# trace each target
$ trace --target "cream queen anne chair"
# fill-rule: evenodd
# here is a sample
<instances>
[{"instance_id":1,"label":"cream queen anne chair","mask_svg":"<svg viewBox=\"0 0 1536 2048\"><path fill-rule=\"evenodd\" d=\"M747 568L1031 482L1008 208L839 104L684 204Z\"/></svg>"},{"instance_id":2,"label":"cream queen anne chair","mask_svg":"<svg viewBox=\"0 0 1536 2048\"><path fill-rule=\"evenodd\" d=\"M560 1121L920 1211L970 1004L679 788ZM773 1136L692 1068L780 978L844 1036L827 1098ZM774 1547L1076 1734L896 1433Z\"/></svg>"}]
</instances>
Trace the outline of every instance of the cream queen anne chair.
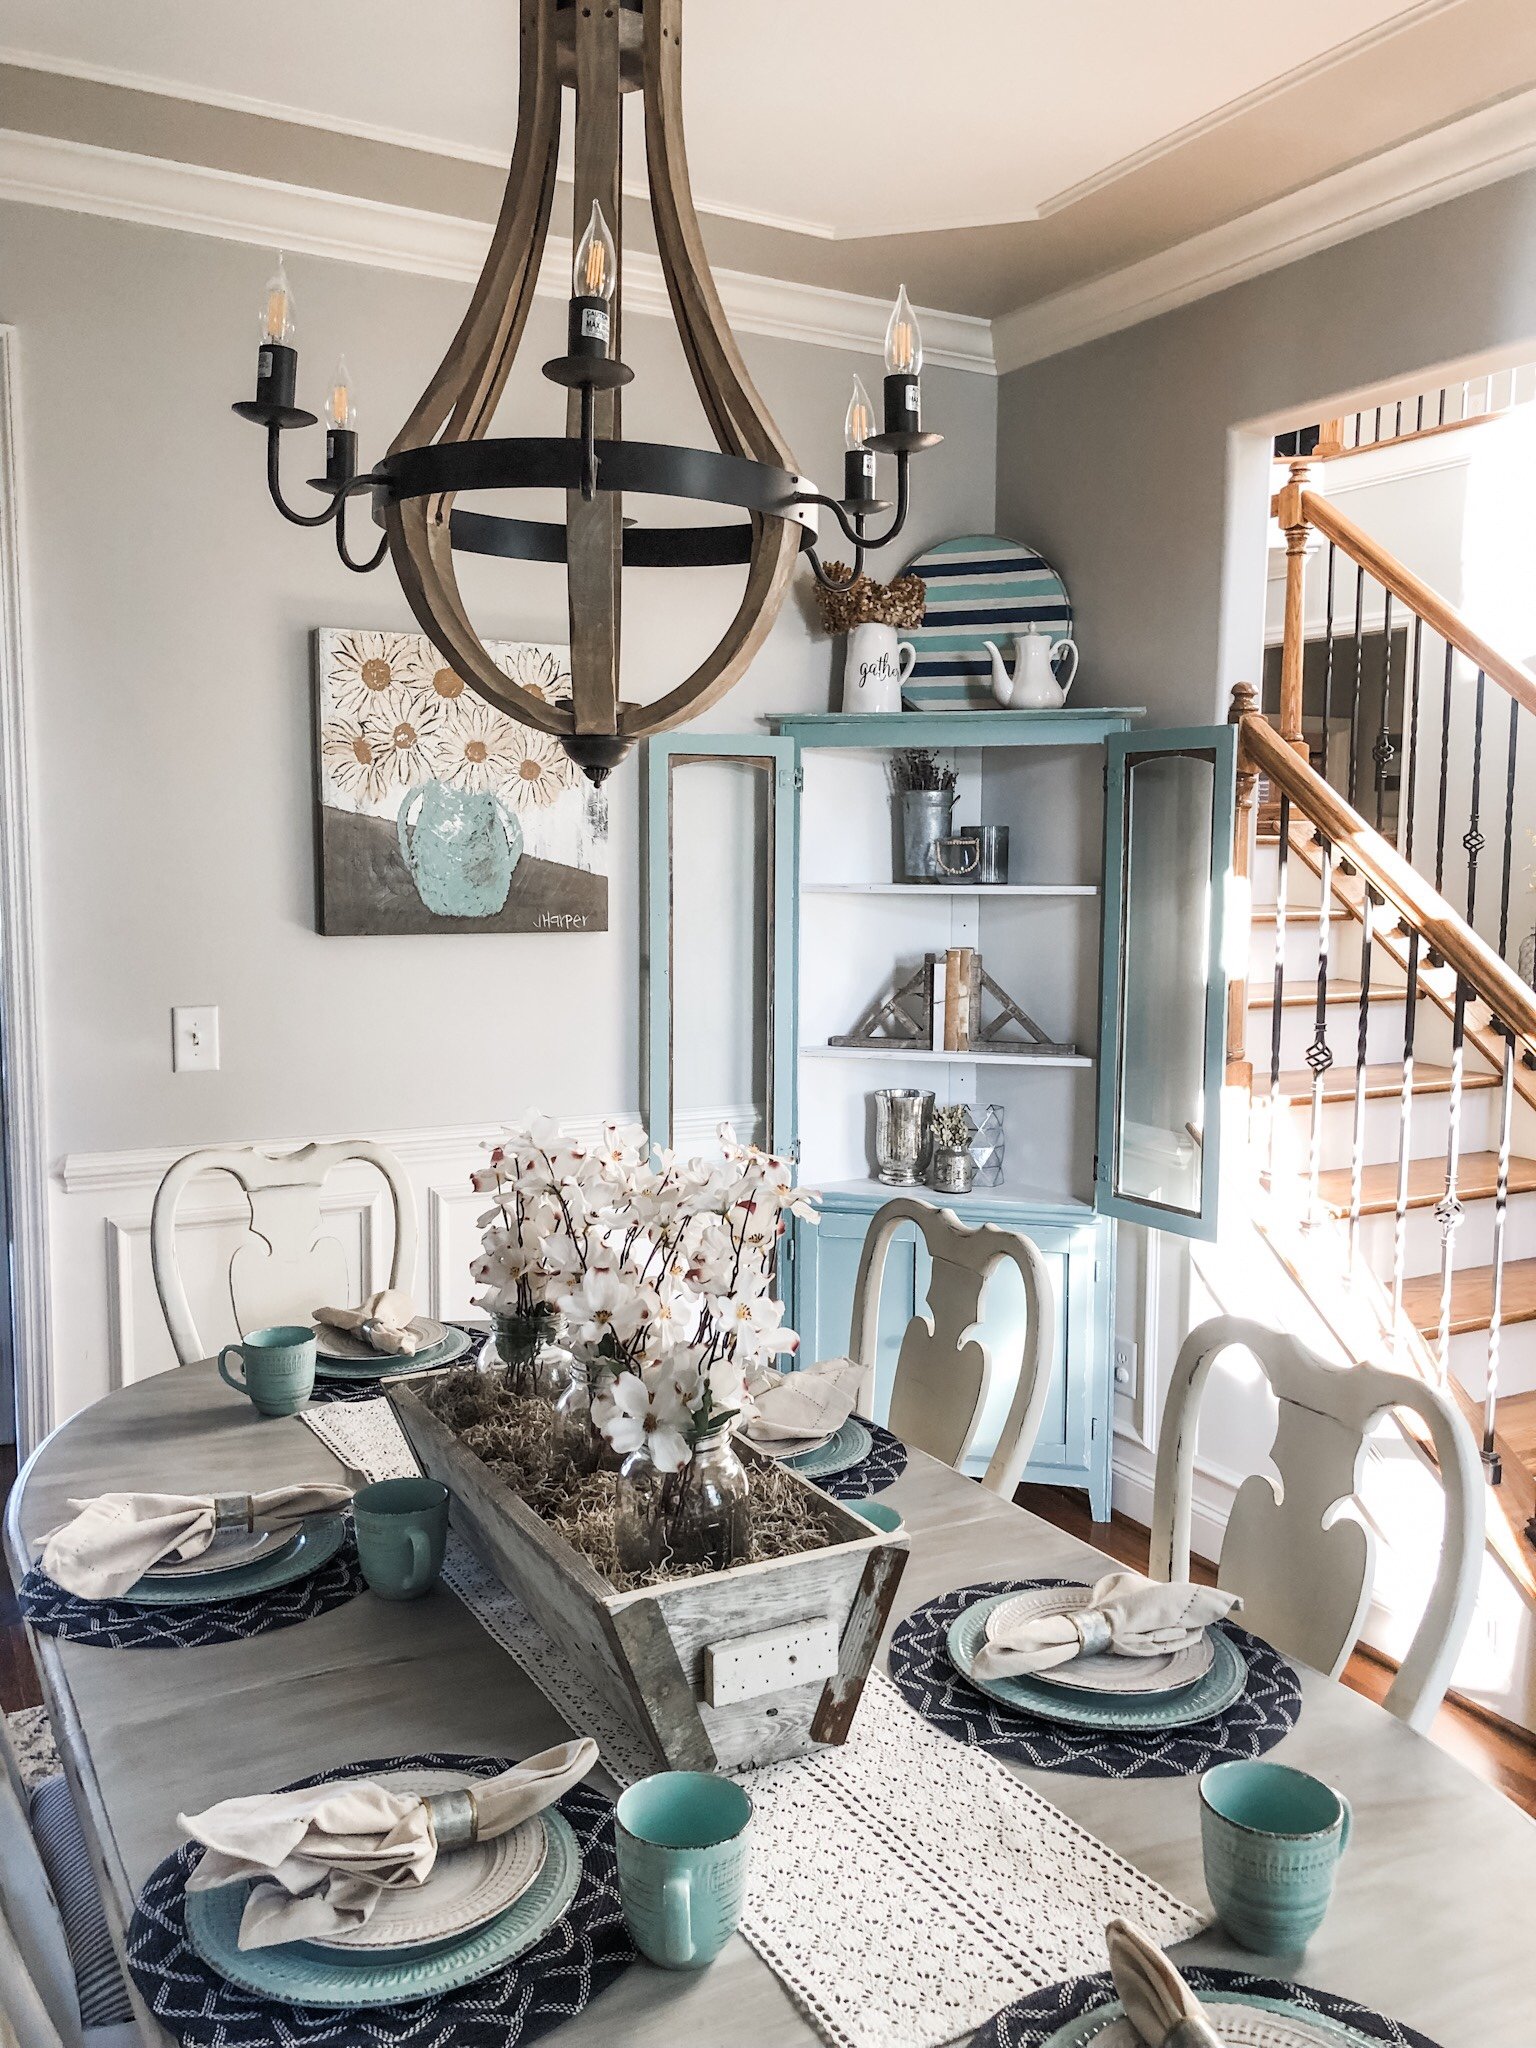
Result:
<instances>
[{"instance_id":1,"label":"cream queen anne chair","mask_svg":"<svg viewBox=\"0 0 1536 2048\"><path fill-rule=\"evenodd\" d=\"M981 1296L988 1277L1001 1262L1013 1263L1024 1281L1027 1320L1010 1411L982 1484L1011 1500L1038 1434L1049 1393L1054 1346L1055 1296L1049 1269L1037 1246L1025 1234L994 1225L966 1226L953 1212L904 1196L887 1202L873 1216L865 1239L854 1294L851 1353L865 1370L860 1409L869 1412L878 1342L880 1297L888 1249L900 1227L911 1222L921 1232L932 1260L927 1313L913 1316L902 1338L888 1419L890 1429L904 1442L958 1468L969 1453L1000 1368L979 1334Z\"/></svg>"},{"instance_id":2,"label":"cream queen anne chair","mask_svg":"<svg viewBox=\"0 0 1536 2048\"><path fill-rule=\"evenodd\" d=\"M1438 1709L1472 1618L1479 1583L1485 1528L1485 1498L1477 1446L1449 1398L1425 1382L1364 1363L1336 1368L1292 1337L1247 1319L1225 1316L1205 1321L1187 1336L1176 1363L1162 1420L1155 1481L1150 1576L1167 1582L1188 1579L1197 1411L1214 1359L1228 1347L1242 1347L1259 1364L1280 1404L1271 1456L1281 1480L1251 1474L1237 1491L1222 1543L1217 1582L1243 1597L1242 1622L1278 1649L1337 1678L1355 1647L1370 1606L1375 1541L1364 1523L1342 1511L1358 1491L1367 1438L1376 1419L1395 1409L1409 1409L1426 1425L1446 1499L1444 1535L1428 1603L1384 1705L1421 1733Z\"/></svg>"},{"instance_id":3,"label":"cream queen anne chair","mask_svg":"<svg viewBox=\"0 0 1536 2048\"><path fill-rule=\"evenodd\" d=\"M151 1221L151 1258L156 1287L178 1359L184 1365L208 1355L195 1324L176 1254L177 1209L187 1187L200 1173L227 1172L239 1183L250 1205L250 1229L230 1260L229 1287L236 1324L242 1333L271 1325L309 1322L316 1306L345 1302L351 1286L342 1244L326 1229L321 1208L322 1185L332 1170L355 1160L375 1166L390 1191L394 1213L394 1243L389 1286L410 1290L415 1273L417 1230L414 1196L399 1162L386 1150L366 1140L346 1140L279 1153L256 1147L207 1148L187 1154L168 1170L156 1192Z\"/></svg>"}]
</instances>

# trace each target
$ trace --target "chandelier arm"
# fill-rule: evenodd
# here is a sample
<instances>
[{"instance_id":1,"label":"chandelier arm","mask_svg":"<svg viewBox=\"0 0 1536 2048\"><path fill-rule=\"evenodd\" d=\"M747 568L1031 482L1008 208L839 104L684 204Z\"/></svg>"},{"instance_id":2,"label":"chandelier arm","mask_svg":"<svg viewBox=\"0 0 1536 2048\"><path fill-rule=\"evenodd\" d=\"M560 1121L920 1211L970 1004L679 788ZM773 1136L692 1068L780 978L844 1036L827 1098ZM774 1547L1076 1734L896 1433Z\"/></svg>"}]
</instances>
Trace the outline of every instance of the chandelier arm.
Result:
<instances>
[{"instance_id":1,"label":"chandelier arm","mask_svg":"<svg viewBox=\"0 0 1536 2048\"><path fill-rule=\"evenodd\" d=\"M768 637L786 597L801 547L802 529L794 522L769 515L755 519L756 535L746 586L735 616L708 657L680 684L652 703L620 706L619 732L629 740L650 735L684 723L723 697L741 676Z\"/></svg>"},{"instance_id":2,"label":"chandelier arm","mask_svg":"<svg viewBox=\"0 0 1536 2048\"><path fill-rule=\"evenodd\" d=\"M847 592L864 573L864 549L856 543L854 553L854 562L847 578L836 578L827 573L814 546L805 550L817 583L824 589L835 592Z\"/></svg>"},{"instance_id":3,"label":"chandelier arm","mask_svg":"<svg viewBox=\"0 0 1536 2048\"><path fill-rule=\"evenodd\" d=\"M449 525L433 518L434 498L393 501L385 509L385 526L393 562L407 600L423 631L478 696L521 721L559 737L573 730L570 715L522 687L497 668L464 610L457 582Z\"/></svg>"},{"instance_id":4,"label":"chandelier arm","mask_svg":"<svg viewBox=\"0 0 1536 2048\"><path fill-rule=\"evenodd\" d=\"M555 47L554 10L545 0L520 0L518 127L506 185L489 253L454 339L391 446L391 452L431 441L452 415L449 438L466 438L485 433L522 333L546 239L558 151L561 103Z\"/></svg>"},{"instance_id":5,"label":"chandelier arm","mask_svg":"<svg viewBox=\"0 0 1536 2048\"><path fill-rule=\"evenodd\" d=\"M360 574L370 573L381 565L389 549L389 538L386 531L381 537L378 546L371 556L364 559L355 558L348 548L346 536L346 498L344 494L338 501L340 508L337 518L335 532L338 555L348 569Z\"/></svg>"},{"instance_id":6,"label":"chandelier arm","mask_svg":"<svg viewBox=\"0 0 1536 2048\"><path fill-rule=\"evenodd\" d=\"M814 504L828 510L832 513L849 544L859 550L877 551L892 543L904 528L910 507L909 455L901 451L896 457L898 469L898 488L896 508L890 526L882 536L864 535L862 519L857 516L851 522L841 501L820 493L805 491L796 493L797 502Z\"/></svg>"},{"instance_id":7,"label":"chandelier arm","mask_svg":"<svg viewBox=\"0 0 1536 2048\"><path fill-rule=\"evenodd\" d=\"M271 500L284 518L297 526L309 528L319 527L338 517L342 498L339 494L331 498L324 509L315 514L304 514L292 508L283 497L280 479L280 438L283 428L274 420L267 425L267 483Z\"/></svg>"},{"instance_id":8,"label":"chandelier arm","mask_svg":"<svg viewBox=\"0 0 1536 2048\"><path fill-rule=\"evenodd\" d=\"M611 735L616 732L619 683L622 564L622 499L618 492L598 489L597 438L616 443L621 437L621 387L583 384L567 398L567 433L581 438L582 464L579 488L566 492L567 596L574 732L579 735ZM576 108L573 161L573 243L597 205L610 226L622 279L622 94L619 8L582 6L571 9ZM620 300L616 291L610 306L610 350L621 361Z\"/></svg>"},{"instance_id":9,"label":"chandelier arm","mask_svg":"<svg viewBox=\"0 0 1536 2048\"><path fill-rule=\"evenodd\" d=\"M652 209L659 250L679 328L691 339L690 368L719 446L727 453L746 453L790 471L798 467L748 373L725 316L707 258L689 184L684 137L681 72L682 0L646 0L643 15L645 120ZM732 423L732 439L722 437L721 413Z\"/></svg>"}]
</instances>

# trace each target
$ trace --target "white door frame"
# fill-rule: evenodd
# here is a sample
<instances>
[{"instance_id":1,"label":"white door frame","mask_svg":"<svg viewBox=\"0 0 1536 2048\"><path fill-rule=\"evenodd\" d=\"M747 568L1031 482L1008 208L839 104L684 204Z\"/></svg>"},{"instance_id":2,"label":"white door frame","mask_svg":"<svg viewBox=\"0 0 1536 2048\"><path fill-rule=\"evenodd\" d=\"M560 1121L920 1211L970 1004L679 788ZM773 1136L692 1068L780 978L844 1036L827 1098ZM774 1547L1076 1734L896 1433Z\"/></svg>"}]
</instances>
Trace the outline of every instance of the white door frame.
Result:
<instances>
[{"instance_id":1,"label":"white door frame","mask_svg":"<svg viewBox=\"0 0 1536 2048\"><path fill-rule=\"evenodd\" d=\"M17 394L17 330L0 324L0 1042L5 1056L5 1167L12 1237L16 1404L20 1456L25 1457L53 1425L53 1393L48 1241L48 1192L43 1063L29 787Z\"/></svg>"}]
</instances>

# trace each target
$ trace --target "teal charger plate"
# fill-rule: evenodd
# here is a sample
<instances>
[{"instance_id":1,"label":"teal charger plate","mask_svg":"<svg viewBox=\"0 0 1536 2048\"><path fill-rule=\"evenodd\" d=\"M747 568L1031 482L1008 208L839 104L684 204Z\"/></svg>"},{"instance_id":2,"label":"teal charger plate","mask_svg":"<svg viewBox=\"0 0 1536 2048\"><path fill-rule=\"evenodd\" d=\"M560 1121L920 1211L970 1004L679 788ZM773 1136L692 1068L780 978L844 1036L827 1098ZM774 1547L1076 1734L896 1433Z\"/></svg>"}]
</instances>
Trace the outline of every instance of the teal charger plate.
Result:
<instances>
[{"instance_id":1,"label":"teal charger plate","mask_svg":"<svg viewBox=\"0 0 1536 2048\"><path fill-rule=\"evenodd\" d=\"M340 1513L311 1517L301 1525L296 1543L267 1559L190 1579L146 1576L117 1598L128 1604L158 1607L200 1606L275 1590L318 1571L338 1554L346 1538L346 1522Z\"/></svg>"},{"instance_id":2,"label":"teal charger plate","mask_svg":"<svg viewBox=\"0 0 1536 2048\"><path fill-rule=\"evenodd\" d=\"M1249 1677L1245 1658L1226 1631L1214 1629L1215 1658L1202 1679L1169 1695L1097 1695L1080 1690L1069 1693L1032 1678L1017 1677L985 1681L972 1675L973 1660L985 1640L986 1619L994 1608L1013 1595L1000 1593L966 1607L951 1624L945 1640L949 1658L968 1684L1010 1708L1067 1725L1114 1731L1172 1729L1203 1721L1231 1706L1241 1695Z\"/></svg>"},{"instance_id":3,"label":"teal charger plate","mask_svg":"<svg viewBox=\"0 0 1536 2048\"><path fill-rule=\"evenodd\" d=\"M339 1960L303 1943L242 1952L238 1946L238 1928L251 1885L241 1882L184 1896L187 1940L203 1961L237 1987L262 1998L300 2006L351 2007L389 2005L437 1995L469 1984L508 1964L535 1944L569 1907L576 1894L582 1867L580 1848L567 1820L553 1807L542 1812L548 1846L544 1866L528 1891L501 1915L457 1941L423 1951L372 1953L364 1960Z\"/></svg>"},{"instance_id":4,"label":"teal charger plate","mask_svg":"<svg viewBox=\"0 0 1536 2048\"><path fill-rule=\"evenodd\" d=\"M833 1476L853 1467L869 1456L873 1448L873 1439L868 1428L856 1418L850 1417L830 1441L817 1450L784 1462L787 1468L809 1479Z\"/></svg>"},{"instance_id":5,"label":"teal charger plate","mask_svg":"<svg viewBox=\"0 0 1536 2048\"><path fill-rule=\"evenodd\" d=\"M1203 2003L1217 2013L1224 2007L1239 2006L1270 2014L1306 2028L1317 2041L1337 2042L1340 2048L1382 2048L1381 2042L1345 2024L1319 2014L1291 2000L1231 1991L1201 1994ZM1125 2019L1122 2002L1113 1999L1098 2008L1071 2021L1049 2037L1041 2048L1088 2048L1103 2038L1116 2021ZM1122 2048L1118 2039L1113 2048Z\"/></svg>"},{"instance_id":6,"label":"teal charger plate","mask_svg":"<svg viewBox=\"0 0 1536 2048\"><path fill-rule=\"evenodd\" d=\"M428 1370L454 1362L471 1348L472 1338L462 1330L452 1328L441 1342L420 1353L405 1357L380 1355L376 1358L349 1361L329 1358L317 1358L316 1377L323 1380L358 1381L374 1380L384 1376L411 1373Z\"/></svg>"}]
</instances>

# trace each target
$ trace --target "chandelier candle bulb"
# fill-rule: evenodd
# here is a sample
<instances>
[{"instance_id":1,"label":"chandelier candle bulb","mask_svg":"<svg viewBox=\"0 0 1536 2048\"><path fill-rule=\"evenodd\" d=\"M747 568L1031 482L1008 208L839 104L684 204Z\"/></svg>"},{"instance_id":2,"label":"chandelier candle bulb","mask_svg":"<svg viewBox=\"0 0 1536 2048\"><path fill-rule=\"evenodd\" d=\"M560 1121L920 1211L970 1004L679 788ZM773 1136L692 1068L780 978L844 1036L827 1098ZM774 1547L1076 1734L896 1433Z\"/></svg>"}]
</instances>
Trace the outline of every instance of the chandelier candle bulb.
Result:
<instances>
[{"instance_id":1,"label":"chandelier candle bulb","mask_svg":"<svg viewBox=\"0 0 1536 2048\"><path fill-rule=\"evenodd\" d=\"M611 338L610 304L616 287L617 261L614 242L598 202L594 200L588 224L577 249L573 265L573 296L570 303L569 355L607 357Z\"/></svg>"},{"instance_id":2,"label":"chandelier candle bulb","mask_svg":"<svg viewBox=\"0 0 1536 2048\"><path fill-rule=\"evenodd\" d=\"M920 374L923 356L920 329L903 283L888 325L885 350L886 374L884 389L885 433L890 434L921 433L920 402Z\"/></svg>"},{"instance_id":3,"label":"chandelier candle bulb","mask_svg":"<svg viewBox=\"0 0 1536 2048\"><path fill-rule=\"evenodd\" d=\"M875 495L876 453L866 445L874 429L873 406L861 379L856 376L845 420L845 452L844 499L850 508L873 505Z\"/></svg>"},{"instance_id":4,"label":"chandelier candle bulb","mask_svg":"<svg viewBox=\"0 0 1536 2048\"><path fill-rule=\"evenodd\" d=\"M324 414L327 425L325 478L328 483L342 485L351 484L357 473L356 409L345 359L339 357L324 408Z\"/></svg>"}]
</instances>

